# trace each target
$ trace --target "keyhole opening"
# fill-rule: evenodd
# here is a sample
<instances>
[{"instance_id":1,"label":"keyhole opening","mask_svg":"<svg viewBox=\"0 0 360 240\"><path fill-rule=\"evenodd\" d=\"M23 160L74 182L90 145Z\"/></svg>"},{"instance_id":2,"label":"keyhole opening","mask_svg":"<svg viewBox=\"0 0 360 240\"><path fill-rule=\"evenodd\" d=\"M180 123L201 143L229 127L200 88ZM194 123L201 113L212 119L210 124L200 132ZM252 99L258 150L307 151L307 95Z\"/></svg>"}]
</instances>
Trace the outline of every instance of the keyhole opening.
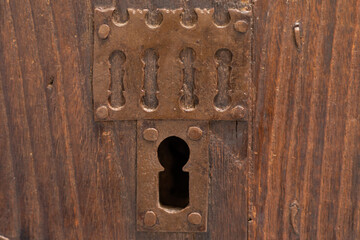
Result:
<instances>
[{"instance_id":1,"label":"keyhole opening","mask_svg":"<svg viewBox=\"0 0 360 240\"><path fill-rule=\"evenodd\" d=\"M164 171L159 172L159 200L161 205L168 208L182 209L186 207L189 203L189 173L182 170L183 166L189 161L190 150L186 142L180 138L175 136L171 136L163 140L160 144L158 148L158 158L161 164L164 168Z\"/></svg>"}]
</instances>

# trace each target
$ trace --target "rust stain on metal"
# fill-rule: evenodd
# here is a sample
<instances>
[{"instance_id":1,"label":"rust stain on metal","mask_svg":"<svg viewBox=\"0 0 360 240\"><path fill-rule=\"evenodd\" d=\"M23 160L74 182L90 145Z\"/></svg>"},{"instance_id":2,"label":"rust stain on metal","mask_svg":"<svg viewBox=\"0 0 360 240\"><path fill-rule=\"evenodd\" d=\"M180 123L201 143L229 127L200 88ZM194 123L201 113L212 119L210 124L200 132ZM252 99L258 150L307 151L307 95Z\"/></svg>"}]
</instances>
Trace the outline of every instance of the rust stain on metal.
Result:
<instances>
[{"instance_id":1,"label":"rust stain on metal","mask_svg":"<svg viewBox=\"0 0 360 240\"><path fill-rule=\"evenodd\" d=\"M229 22L222 27L215 24L213 18L214 9L196 9L192 12L184 15L184 9L169 10L161 9L154 11L128 9L129 17L126 22L120 23L113 19L114 8L102 9L96 7L94 15L94 25L95 29L94 40L93 93L95 110L101 106L108 106L108 116L104 119L95 114L95 119L103 121L121 120L156 119L222 120L234 120L231 109L237 106L242 106L247 113L250 83L250 67L251 31L247 31L252 13L245 9L229 9Z\"/></svg>"},{"instance_id":2,"label":"rust stain on metal","mask_svg":"<svg viewBox=\"0 0 360 240\"><path fill-rule=\"evenodd\" d=\"M207 228L209 169L209 158L208 154L209 134L209 125L208 121L182 121L178 120L170 121L145 120L138 121L137 128L138 133L137 144L137 227L138 231L172 232L204 232ZM187 144L189 152L189 158L182 169L188 177L188 204L184 207L173 207L162 204L160 200L160 192L159 187L160 177L160 173L167 169L160 163L159 150L159 146L167 139L175 137L183 140ZM157 140L151 142L144 139L142 133L148 129L157 129L158 135ZM201 137L196 141L191 140L187 130L193 126L201 130ZM149 212L152 212L150 217ZM181 155L182 153L175 153Z\"/></svg>"}]
</instances>

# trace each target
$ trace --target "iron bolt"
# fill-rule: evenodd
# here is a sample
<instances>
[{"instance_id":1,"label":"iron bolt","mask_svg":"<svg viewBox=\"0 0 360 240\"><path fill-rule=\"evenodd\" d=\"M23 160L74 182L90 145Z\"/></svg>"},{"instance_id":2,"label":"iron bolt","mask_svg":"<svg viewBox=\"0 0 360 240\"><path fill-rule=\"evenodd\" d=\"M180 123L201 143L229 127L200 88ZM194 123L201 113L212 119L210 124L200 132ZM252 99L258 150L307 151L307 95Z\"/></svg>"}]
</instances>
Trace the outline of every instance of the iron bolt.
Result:
<instances>
[{"instance_id":1,"label":"iron bolt","mask_svg":"<svg viewBox=\"0 0 360 240\"><path fill-rule=\"evenodd\" d=\"M187 134L190 139L196 141L201 139L203 131L198 127L192 126L194 127L189 127Z\"/></svg>"},{"instance_id":2,"label":"iron bolt","mask_svg":"<svg viewBox=\"0 0 360 240\"><path fill-rule=\"evenodd\" d=\"M96 116L100 119L104 119L108 117L108 108L105 106L101 106L97 108L96 111Z\"/></svg>"},{"instance_id":3,"label":"iron bolt","mask_svg":"<svg viewBox=\"0 0 360 240\"><path fill-rule=\"evenodd\" d=\"M245 20L240 20L236 22L235 21L234 28L235 30L239 32L244 33L248 30L248 22Z\"/></svg>"},{"instance_id":4,"label":"iron bolt","mask_svg":"<svg viewBox=\"0 0 360 240\"><path fill-rule=\"evenodd\" d=\"M201 223L202 219L202 217L200 213L196 212L193 212L188 215L188 220L191 224L198 225Z\"/></svg>"},{"instance_id":5,"label":"iron bolt","mask_svg":"<svg viewBox=\"0 0 360 240\"><path fill-rule=\"evenodd\" d=\"M103 24L99 27L98 32L98 36L102 39L106 39L108 36L110 32L110 28L107 24Z\"/></svg>"},{"instance_id":6,"label":"iron bolt","mask_svg":"<svg viewBox=\"0 0 360 240\"><path fill-rule=\"evenodd\" d=\"M155 225L157 220L157 218L156 214L152 211L148 211L145 213L144 222L145 226L146 226L150 227Z\"/></svg>"},{"instance_id":7,"label":"iron bolt","mask_svg":"<svg viewBox=\"0 0 360 240\"><path fill-rule=\"evenodd\" d=\"M148 141L156 141L158 138L158 133L157 129L153 128L148 128L144 130L143 134L143 138Z\"/></svg>"}]
</instances>

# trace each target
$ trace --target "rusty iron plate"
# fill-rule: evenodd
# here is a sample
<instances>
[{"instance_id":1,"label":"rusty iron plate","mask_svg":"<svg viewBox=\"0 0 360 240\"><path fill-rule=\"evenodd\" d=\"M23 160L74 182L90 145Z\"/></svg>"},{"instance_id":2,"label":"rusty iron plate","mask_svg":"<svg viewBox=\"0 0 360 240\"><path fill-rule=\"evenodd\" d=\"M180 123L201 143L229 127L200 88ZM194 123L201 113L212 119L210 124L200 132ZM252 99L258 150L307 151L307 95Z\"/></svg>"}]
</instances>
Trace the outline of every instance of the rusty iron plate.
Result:
<instances>
[{"instance_id":1,"label":"rusty iron plate","mask_svg":"<svg viewBox=\"0 0 360 240\"><path fill-rule=\"evenodd\" d=\"M213 9L195 9L197 20L193 26L186 26L182 24L181 19L182 9L170 10L160 9L161 21L160 25L151 25L147 23L146 18L148 10L140 10L128 9L129 19L126 23L120 24L113 20L114 8L103 9L96 8L94 14L94 50L93 73L93 93L95 113L95 119L101 121L151 119L225 120L247 120L250 83L251 41L251 11L244 9L229 9L231 20L226 26L217 26L213 20Z\"/></svg>"},{"instance_id":2,"label":"rusty iron plate","mask_svg":"<svg viewBox=\"0 0 360 240\"><path fill-rule=\"evenodd\" d=\"M205 232L207 228L208 200L209 170L209 158L208 154L209 134L209 123L206 121L183 121L175 120L171 121L161 120L145 120L143 121L138 121L137 128L137 227L138 231L173 232ZM169 156L169 152L159 150L159 146L167 140L174 137L181 139L188 147L189 153L187 161L184 166L181 165L183 173L187 176L188 182L187 199L181 198L178 202L182 206L180 207L164 204L161 200L162 196L167 201L174 201L170 198L180 195L172 188L173 196L166 196L166 187L172 182L181 183L178 178L166 178L164 196L160 192L161 172L165 172L170 169L170 173L176 175L171 169L170 163L165 163L160 160ZM184 153L183 149L177 153L175 149L182 143L176 142L169 149L174 152L176 157Z\"/></svg>"}]
</instances>

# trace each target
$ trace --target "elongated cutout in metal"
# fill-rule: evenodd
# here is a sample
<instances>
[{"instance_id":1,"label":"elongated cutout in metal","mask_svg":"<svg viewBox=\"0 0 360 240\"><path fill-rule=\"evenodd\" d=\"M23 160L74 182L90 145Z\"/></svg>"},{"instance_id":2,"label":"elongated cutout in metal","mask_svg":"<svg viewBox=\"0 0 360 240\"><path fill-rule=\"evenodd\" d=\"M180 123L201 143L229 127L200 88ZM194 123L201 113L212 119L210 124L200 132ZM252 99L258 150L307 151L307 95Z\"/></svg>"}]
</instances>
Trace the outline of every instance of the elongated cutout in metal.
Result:
<instances>
[{"instance_id":1,"label":"elongated cutout in metal","mask_svg":"<svg viewBox=\"0 0 360 240\"><path fill-rule=\"evenodd\" d=\"M228 108L231 104L231 98L229 94L230 88L230 79L231 73L232 67L231 69L232 53L227 49L220 49L216 52L215 56L215 60L217 64L217 83L218 81L217 90L218 92L214 99L214 103L216 108L220 111L224 111L228 109Z\"/></svg>"},{"instance_id":2,"label":"elongated cutout in metal","mask_svg":"<svg viewBox=\"0 0 360 240\"><path fill-rule=\"evenodd\" d=\"M147 49L144 54L143 60L144 66L144 83L143 87L144 95L142 98L142 102L144 110L147 111L155 111L158 105L158 100L156 95L158 91L157 76L158 65L157 64L159 57L155 50L153 49Z\"/></svg>"},{"instance_id":3,"label":"elongated cutout in metal","mask_svg":"<svg viewBox=\"0 0 360 240\"><path fill-rule=\"evenodd\" d=\"M126 60L126 56L125 55L122 51L116 50L111 54L109 59L111 67L110 68L110 74L111 78L110 85L110 91L111 93L109 97L109 100L111 107L116 108L120 108L125 105L126 99L125 101L124 93L125 89L124 88L124 69L123 64L124 64Z\"/></svg>"},{"instance_id":4,"label":"elongated cutout in metal","mask_svg":"<svg viewBox=\"0 0 360 240\"><path fill-rule=\"evenodd\" d=\"M191 48L186 48L181 51L180 56L180 60L183 64L183 86L182 90L183 94L181 98L180 99L180 104L183 110L187 111L191 111L195 109L195 108L198 103L198 98L195 94L194 92L195 88L195 74L196 70L193 66L195 59L195 51Z\"/></svg>"}]
</instances>

